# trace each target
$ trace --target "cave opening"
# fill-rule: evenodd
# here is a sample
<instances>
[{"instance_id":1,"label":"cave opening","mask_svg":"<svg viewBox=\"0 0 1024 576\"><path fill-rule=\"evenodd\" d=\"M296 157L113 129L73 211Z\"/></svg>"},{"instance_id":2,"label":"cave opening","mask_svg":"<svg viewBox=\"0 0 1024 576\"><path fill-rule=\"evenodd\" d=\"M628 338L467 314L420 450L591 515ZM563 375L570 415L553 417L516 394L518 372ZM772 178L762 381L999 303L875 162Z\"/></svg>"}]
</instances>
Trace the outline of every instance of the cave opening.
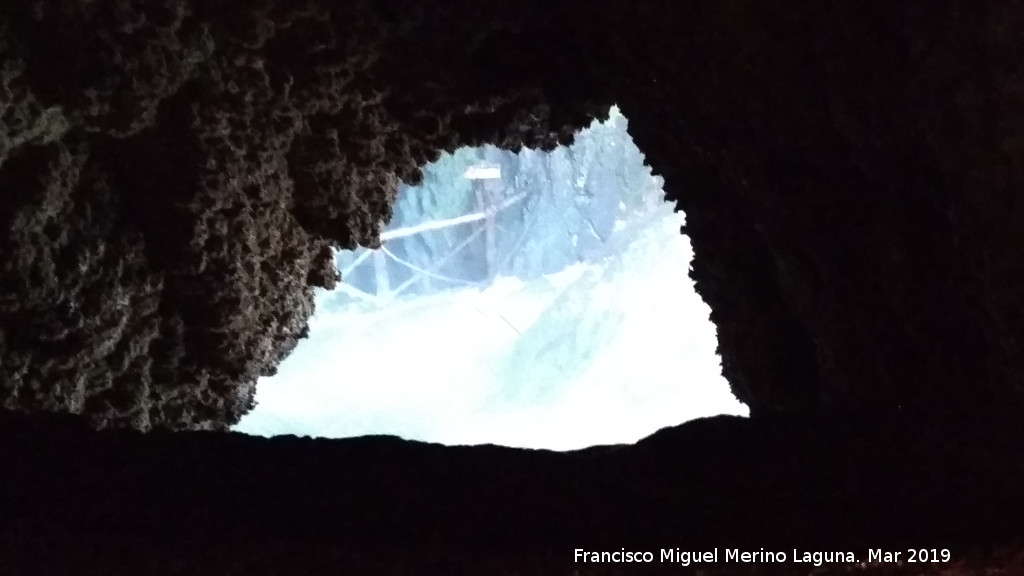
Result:
<instances>
[{"instance_id":1,"label":"cave opening","mask_svg":"<svg viewBox=\"0 0 1024 576\"><path fill-rule=\"evenodd\" d=\"M281 365L276 375L259 380L256 407L233 430L263 436L290 434L335 438L382 434L445 444L492 444L561 450L634 442L664 427L705 416L748 413L722 378L710 310L696 293L686 271L693 256L688 238L679 232L685 216L664 198L663 181L653 173L627 132L627 119L614 107L607 120L578 132L574 144L548 152L526 149L514 152L488 147L459 149L425 168L421 186L401 185L391 221L383 226L381 248L336 252L336 263L343 280L336 290L318 292L309 335Z\"/></svg>"}]
</instances>

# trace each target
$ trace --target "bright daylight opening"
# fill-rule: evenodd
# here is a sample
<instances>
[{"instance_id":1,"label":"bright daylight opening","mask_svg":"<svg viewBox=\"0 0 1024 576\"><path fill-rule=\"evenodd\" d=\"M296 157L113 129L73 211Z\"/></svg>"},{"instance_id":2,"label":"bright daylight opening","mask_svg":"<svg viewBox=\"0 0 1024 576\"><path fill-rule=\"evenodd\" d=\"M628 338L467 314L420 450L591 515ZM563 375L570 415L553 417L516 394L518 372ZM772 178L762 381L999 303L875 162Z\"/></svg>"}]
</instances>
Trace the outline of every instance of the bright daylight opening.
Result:
<instances>
[{"instance_id":1,"label":"bright daylight opening","mask_svg":"<svg viewBox=\"0 0 1024 576\"><path fill-rule=\"evenodd\" d=\"M613 107L610 118L580 132L574 144L548 153L523 149L518 154L489 147L458 150L426 168L422 186L400 188L393 219L385 229L382 249L338 252L336 262L344 277L339 290L318 293L309 335L281 365L277 375L258 382L257 406L234 430L264 436L291 434L338 438L384 433L443 444L487 444L566 450L601 444L633 443L659 429L703 416L748 413L722 378L710 310L695 292L687 273L692 254L688 238L679 232L684 219L664 197L661 178L654 176L628 134L626 119Z\"/></svg>"}]
</instances>

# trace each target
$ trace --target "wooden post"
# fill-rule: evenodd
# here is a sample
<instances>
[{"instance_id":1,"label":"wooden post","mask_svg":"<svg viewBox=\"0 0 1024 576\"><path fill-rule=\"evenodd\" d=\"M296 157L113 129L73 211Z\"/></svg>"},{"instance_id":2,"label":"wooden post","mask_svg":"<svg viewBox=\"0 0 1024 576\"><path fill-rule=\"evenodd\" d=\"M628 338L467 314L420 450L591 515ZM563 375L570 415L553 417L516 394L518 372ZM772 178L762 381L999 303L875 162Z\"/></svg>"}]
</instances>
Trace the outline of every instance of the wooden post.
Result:
<instances>
[{"instance_id":1,"label":"wooden post","mask_svg":"<svg viewBox=\"0 0 1024 576\"><path fill-rule=\"evenodd\" d=\"M497 271L496 242L496 220L498 211L517 201L519 198L511 198L498 205L497 191L492 187L487 186L483 181L490 180L501 180L501 168L491 163L484 163L468 168L465 173L466 178L476 181L475 188L477 199L478 212L485 221L484 226L486 247L487 275L489 280L493 280L496 276Z\"/></svg>"},{"instance_id":2,"label":"wooden post","mask_svg":"<svg viewBox=\"0 0 1024 576\"><path fill-rule=\"evenodd\" d=\"M496 266L496 218L497 214L494 190L486 184L485 180L477 180L477 197L479 210L486 214L485 223L485 238L487 273L488 280L493 281L497 273Z\"/></svg>"},{"instance_id":3,"label":"wooden post","mask_svg":"<svg viewBox=\"0 0 1024 576\"><path fill-rule=\"evenodd\" d=\"M488 208L490 210L488 218L486 220L486 252L488 268L488 279L492 282L495 278L497 273L496 264L497 266L496 251L496 213L493 201Z\"/></svg>"}]
</instances>

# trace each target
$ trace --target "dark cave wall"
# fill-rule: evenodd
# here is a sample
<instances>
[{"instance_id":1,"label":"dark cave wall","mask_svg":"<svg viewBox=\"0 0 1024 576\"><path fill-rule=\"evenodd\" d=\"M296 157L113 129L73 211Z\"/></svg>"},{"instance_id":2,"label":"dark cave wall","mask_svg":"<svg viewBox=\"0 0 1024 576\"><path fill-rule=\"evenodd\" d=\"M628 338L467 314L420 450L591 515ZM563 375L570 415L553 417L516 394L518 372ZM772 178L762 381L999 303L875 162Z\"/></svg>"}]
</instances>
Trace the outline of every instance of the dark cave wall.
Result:
<instances>
[{"instance_id":1,"label":"dark cave wall","mask_svg":"<svg viewBox=\"0 0 1024 576\"><path fill-rule=\"evenodd\" d=\"M630 119L633 136L688 217L697 289L712 308L726 377L753 414L855 409L971 410L1020 401L1022 313L1019 297L1024 228L1016 198L1021 184L1021 36L1013 33L1023 11L1015 3L799 2L780 12L752 2L600 3L356 2L330 7L320 3L180 2L130 3L26 3L5 7L0 37L3 56L2 207L0 322L4 405L9 408L84 411L102 425L223 427L251 407L255 379L273 368L305 332L313 287L333 284L327 246L373 245L399 179L416 181L419 166L460 145L553 147L616 101Z\"/></svg>"},{"instance_id":2,"label":"dark cave wall","mask_svg":"<svg viewBox=\"0 0 1024 576\"><path fill-rule=\"evenodd\" d=\"M314 287L331 287L337 281L329 248L376 244L379 224L389 218L397 181L416 182L420 166L461 145L484 143L551 148L608 106L585 105L574 95L547 95L540 85L495 69L490 83L482 80L493 60L475 53L502 26L522 26L531 10L483 10L471 3L439 10L437 3L381 4L354 2L329 9L321 3L166 2L38 3L6 4L0 16L0 113L0 398L5 409L84 412L97 427L225 428L252 407L256 378L269 373L305 334ZM506 47L499 40L480 50L498 57Z\"/></svg>"},{"instance_id":3,"label":"dark cave wall","mask_svg":"<svg viewBox=\"0 0 1024 576\"><path fill-rule=\"evenodd\" d=\"M1024 175L1022 37L1007 32L1020 24L1024 12L1017 3L912 2L890 3L800 2L782 10L747 2L702 3L677 34L674 21L650 36L653 52L680 56L648 60L649 82L633 81L619 99L636 141L687 214L695 251L692 274L718 328L724 374L754 416L771 412L856 408L868 410L917 409L933 412L1020 404L1021 280L1023 218L1019 201Z\"/></svg>"}]
</instances>

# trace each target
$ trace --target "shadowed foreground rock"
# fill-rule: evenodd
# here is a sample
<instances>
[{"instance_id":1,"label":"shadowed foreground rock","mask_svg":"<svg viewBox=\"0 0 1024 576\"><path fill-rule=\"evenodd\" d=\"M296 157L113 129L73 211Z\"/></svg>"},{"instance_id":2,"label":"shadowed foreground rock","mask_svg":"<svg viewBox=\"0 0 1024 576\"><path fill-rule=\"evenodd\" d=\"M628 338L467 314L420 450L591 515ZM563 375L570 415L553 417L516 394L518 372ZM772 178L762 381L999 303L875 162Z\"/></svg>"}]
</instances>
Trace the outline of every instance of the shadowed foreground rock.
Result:
<instances>
[{"instance_id":1,"label":"shadowed foreground rock","mask_svg":"<svg viewBox=\"0 0 1024 576\"><path fill-rule=\"evenodd\" d=\"M1002 546L1023 529L1024 423L1011 419L937 421L908 416L885 419L706 419L663 430L633 446L599 447L569 454L490 447L446 447L379 437L332 441L283 437L267 439L208 432L142 434L122 431L88 433L84 424L66 417L33 420L8 415L0 419L6 500L0 554L5 574L496 574L693 574L696 569L665 563L587 566L573 563L574 550L720 549L785 551L790 560L781 564L722 564L720 574L809 574L813 565L792 563L792 551L851 551L864 563L869 547L906 552L906 548L950 549L951 563L875 567L868 574L963 574L962 563L1009 567L1015 559L985 556L990 546ZM846 574L846 564L828 564L823 574Z\"/></svg>"},{"instance_id":2,"label":"shadowed foreground rock","mask_svg":"<svg viewBox=\"0 0 1024 576\"><path fill-rule=\"evenodd\" d=\"M5 410L0 448L4 573L277 573L572 574L568 548L639 546L919 547L1001 552L976 560L1020 572L1021 424L1024 377L1024 214L1024 8L1013 2L796 0L782 8L751 0L561 2L450 0L320 2L171 0L95 2L7 2L0 6L0 402ZM271 372L305 334L314 288L335 284L330 247L376 244L398 180L416 181L421 165L460 145L554 147L616 102L637 142L686 216L695 254L692 275L717 324L724 373L753 420L705 420L627 448L572 455L426 446L379 438L338 442L249 439L210 432L168 435L168 430L224 430L252 407L256 379ZM878 568L879 573L924 573L916 566ZM589 573L634 573L602 566Z\"/></svg>"}]
</instances>

